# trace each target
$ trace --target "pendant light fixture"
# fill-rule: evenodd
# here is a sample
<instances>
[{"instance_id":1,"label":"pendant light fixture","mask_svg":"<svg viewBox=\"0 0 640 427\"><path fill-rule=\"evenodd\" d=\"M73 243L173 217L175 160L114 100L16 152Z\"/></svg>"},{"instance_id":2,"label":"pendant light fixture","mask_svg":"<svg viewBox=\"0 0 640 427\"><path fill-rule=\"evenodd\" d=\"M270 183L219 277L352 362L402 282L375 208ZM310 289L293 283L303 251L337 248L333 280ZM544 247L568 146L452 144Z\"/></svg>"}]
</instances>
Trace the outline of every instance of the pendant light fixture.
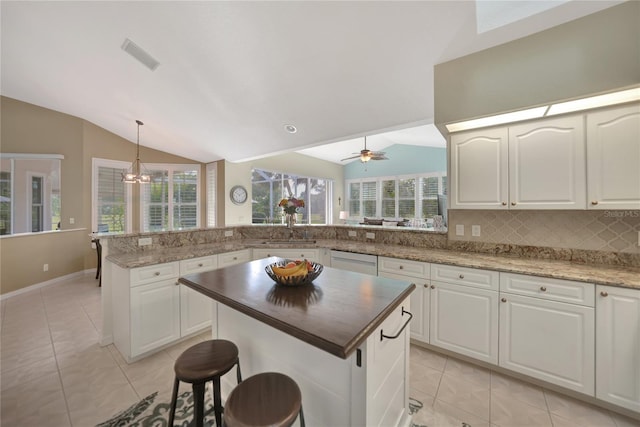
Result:
<instances>
[{"instance_id":1,"label":"pendant light fixture","mask_svg":"<svg viewBox=\"0 0 640 427\"><path fill-rule=\"evenodd\" d=\"M151 182L151 177L146 170L141 162L139 153L140 149L139 138L140 126L145 124L139 120L136 120L137 126L137 137L136 158L127 172L122 172L122 182L127 183L147 183ZM143 173L143 168L146 173Z\"/></svg>"}]
</instances>

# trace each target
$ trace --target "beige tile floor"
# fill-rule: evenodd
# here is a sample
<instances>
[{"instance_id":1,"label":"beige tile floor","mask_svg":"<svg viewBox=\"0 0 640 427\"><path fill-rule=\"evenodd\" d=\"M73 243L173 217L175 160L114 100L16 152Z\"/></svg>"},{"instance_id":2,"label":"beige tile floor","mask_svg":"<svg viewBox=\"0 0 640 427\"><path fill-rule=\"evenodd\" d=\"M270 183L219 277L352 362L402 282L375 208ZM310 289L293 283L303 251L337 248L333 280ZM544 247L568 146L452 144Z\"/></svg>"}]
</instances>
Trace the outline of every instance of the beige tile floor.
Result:
<instances>
[{"instance_id":1,"label":"beige tile floor","mask_svg":"<svg viewBox=\"0 0 640 427\"><path fill-rule=\"evenodd\" d=\"M195 343L209 338L211 334L205 333L132 364L127 364L113 346L100 347L97 342L101 325L100 289L91 275L81 276L1 301L0 309L0 425L8 427L62 426L89 427L107 419L151 393L158 391L161 399L169 401L173 378L173 363L182 351ZM626 427L640 424L611 412L593 407L490 371L412 345L411 354L411 395L425 406L414 416L414 423L431 427L468 425L473 427L488 426L605 426ZM181 391L189 389L183 384Z\"/></svg>"}]
</instances>

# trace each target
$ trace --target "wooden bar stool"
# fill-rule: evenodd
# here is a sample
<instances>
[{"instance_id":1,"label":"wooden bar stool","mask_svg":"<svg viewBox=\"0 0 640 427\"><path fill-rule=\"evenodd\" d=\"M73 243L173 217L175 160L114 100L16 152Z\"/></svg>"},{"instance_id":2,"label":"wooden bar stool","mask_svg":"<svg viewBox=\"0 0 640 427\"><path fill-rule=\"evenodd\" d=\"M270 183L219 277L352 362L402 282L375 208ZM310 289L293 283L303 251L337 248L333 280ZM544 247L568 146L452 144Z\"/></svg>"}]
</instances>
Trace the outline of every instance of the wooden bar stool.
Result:
<instances>
[{"instance_id":1,"label":"wooden bar stool","mask_svg":"<svg viewBox=\"0 0 640 427\"><path fill-rule=\"evenodd\" d=\"M204 395L206 382L213 381L214 395L214 406L216 425L221 427L223 408L221 402L220 377L230 371L235 364L237 368L237 379L238 383L242 382L237 346L230 341L217 339L199 343L185 350L177 359L174 366L175 376L169 421L169 426L173 426L175 415L177 396L180 381L192 384L194 403L194 424L198 427L202 427L204 419Z\"/></svg>"},{"instance_id":2,"label":"wooden bar stool","mask_svg":"<svg viewBox=\"0 0 640 427\"><path fill-rule=\"evenodd\" d=\"M286 375L279 373L270 372L258 374L246 379L232 390L225 403L224 418L224 426L229 427L257 427L262 426L285 427L291 426L299 415L301 427L305 427L300 390L296 382Z\"/></svg>"}]
</instances>

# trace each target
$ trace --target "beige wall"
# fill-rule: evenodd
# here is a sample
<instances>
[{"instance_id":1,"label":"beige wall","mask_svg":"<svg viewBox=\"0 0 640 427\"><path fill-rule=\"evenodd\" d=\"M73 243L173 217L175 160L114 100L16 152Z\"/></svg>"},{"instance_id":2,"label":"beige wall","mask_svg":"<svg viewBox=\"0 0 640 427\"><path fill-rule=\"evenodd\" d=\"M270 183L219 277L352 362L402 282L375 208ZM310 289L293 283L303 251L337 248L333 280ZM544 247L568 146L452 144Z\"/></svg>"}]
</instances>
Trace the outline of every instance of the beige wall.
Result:
<instances>
[{"instance_id":1,"label":"beige wall","mask_svg":"<svg viewBox=\"0 0 640 427\"><path fill-rule=\"evenodd\" d=\"M4 294L35 284L87 269L96 268L96 253L90 246L91 218L91 199L92 159L94 157L131 162L135 157L135 144L128 141L82 119L5 97L0 97L1 130L1 152L63 154L61 177L61 215L62 229L68 231L6 237L0 238L0 294ZM195 161L159 151L141 147L141 158L144 163L200 163ZM134 230L138 230L139 210L134 202ZM42 272L44 263L49 264L49 272ZM205 209L203 204L200 218L204 221ZM205 190L202 184L201 197L205 200ZM134 200L140 198L135 187ZM136 123L132 119L132 133ZM204 175L204 164L200 168Z\"/></svg>"},{"instance_id":2,"label":"beige wall","mask_svg":"<svg viewBox=\"0 0 640 427\"><path fill-rule=\"evenodd\" d=\"M225 225L251 224L252 218L251 203L248 202L240 206L229 203L229 192L234 185L244 185L249 192L249 201L251 197L251 170L254 168L298 174L312 177L334 179L333 198L334 207L338 207L338 196L344 201L343 188L344 173L342 165L295 153L288 153L255 160L249 162L235 163L225 162L225 186L223 194L225 198ZM334 209L334 222L337 221L338 209Z\"/></svg>"},{"instance_id":3,"label":"beige wall","mask_svg":"<svg viewBox=\"0 0 640 427\"><path fill-rule=\"evenodd\" d=\"M446 132L443 124L546 104L552 101L563 100L640 84L640 1L630 1L527 37L438 65L434 68L435 123L445 136Z\"/></svg>"}]
</instances>

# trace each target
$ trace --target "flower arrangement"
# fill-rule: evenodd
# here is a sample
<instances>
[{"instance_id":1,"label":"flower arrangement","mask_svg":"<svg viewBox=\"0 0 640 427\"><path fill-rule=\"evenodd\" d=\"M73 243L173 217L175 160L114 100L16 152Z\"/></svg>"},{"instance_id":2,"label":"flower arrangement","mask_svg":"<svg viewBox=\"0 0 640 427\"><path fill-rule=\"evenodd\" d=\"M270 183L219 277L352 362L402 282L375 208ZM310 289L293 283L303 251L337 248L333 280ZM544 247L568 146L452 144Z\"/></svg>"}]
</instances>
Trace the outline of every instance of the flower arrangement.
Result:
<instances>
[{"instance_id":1,"label":"flower arrangement","mask_svg":"<svg viewBox=\"0 0 640 427\"><path fill-rule=\"evenodd\" d=\"M287 214L292 215L296 213L298 208L304 208L306 203L301 199L296 199L294 196L289 198L284 198L279 202L278 206L283 208L284 213Z\"/></svg>"}]
</instances>

